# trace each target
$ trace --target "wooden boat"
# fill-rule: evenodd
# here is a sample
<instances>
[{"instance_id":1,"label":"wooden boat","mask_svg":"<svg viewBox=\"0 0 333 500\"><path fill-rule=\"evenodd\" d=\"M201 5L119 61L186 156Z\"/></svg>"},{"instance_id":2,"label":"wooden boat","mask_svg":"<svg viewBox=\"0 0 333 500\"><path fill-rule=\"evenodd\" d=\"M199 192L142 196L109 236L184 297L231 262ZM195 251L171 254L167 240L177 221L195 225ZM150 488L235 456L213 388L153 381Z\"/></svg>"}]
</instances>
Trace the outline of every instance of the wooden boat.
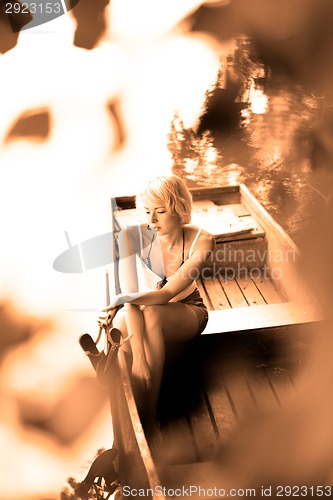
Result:
<instances>
[{"instance_id":1,"label":"wooden boat","mask_svg":"<svg viewBox=\"0 0 333 500\"><path fill-rule=\"evenodd\" d=\"M212 486L212 470L220 449L250 412L277 411L283 405L286 394L295 390L294 379L307 338L313 325L322 320L317 294L302 276L300 252L292 240L252 195L245 185L193 189L193 223L208 229L216 236L216 249L197 284L209 310L209 322L201 337L183 352L172 350L168 352L159 408L163 441L157 457L149 448L140 420L133 394L125 352L120 348L109 389L114 436L114 445L118 450L119 481L127 490L144 491L148 498L167 498L167 493L181 486L197 485L204 489ZM136 221L134 197L116 198L119 210L117 217L121 226Z\"/></svg>"}]
</instances>

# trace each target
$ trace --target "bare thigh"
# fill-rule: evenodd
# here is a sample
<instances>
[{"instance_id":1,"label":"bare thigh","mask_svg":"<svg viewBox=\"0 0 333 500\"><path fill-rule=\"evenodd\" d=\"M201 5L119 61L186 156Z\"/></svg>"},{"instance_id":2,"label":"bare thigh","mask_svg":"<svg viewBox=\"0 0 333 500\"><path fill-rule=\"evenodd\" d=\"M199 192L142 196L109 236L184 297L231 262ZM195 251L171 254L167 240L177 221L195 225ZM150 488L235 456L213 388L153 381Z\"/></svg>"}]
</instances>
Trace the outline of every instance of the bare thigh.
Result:
<instances>
[{"instance_id":1,"label":"bare thigh","mask_svg":"<svg viewBox=\"0 0 333 500\"><path fill-rule=\"evenodd\" d=\"M165 342L173 342L171 343L184 342L190 340L198 334L199 328L199 322L197 317L190 306L183 303L174 302L170 302L164 305L144 306L144 314L146 326L149 328L149 317L158 322L162 329L163 335Z\"/></svg>"},{"instance_id":2,"label":"bare thigh","mask_svg":"<svg viewBox=\"0 0 333 500\"><path fill-rule=\"evenodd\" d=\"M126 322L126 312L124 308L121 308L117 313L113 321L113 327L114 327L120 330L123 339L124 339L128 336L128 332ZM121 349L122 349L127 352L131 352L131 346L130 342L127 341L122 344Z\"/></svg>"}]
</instances>

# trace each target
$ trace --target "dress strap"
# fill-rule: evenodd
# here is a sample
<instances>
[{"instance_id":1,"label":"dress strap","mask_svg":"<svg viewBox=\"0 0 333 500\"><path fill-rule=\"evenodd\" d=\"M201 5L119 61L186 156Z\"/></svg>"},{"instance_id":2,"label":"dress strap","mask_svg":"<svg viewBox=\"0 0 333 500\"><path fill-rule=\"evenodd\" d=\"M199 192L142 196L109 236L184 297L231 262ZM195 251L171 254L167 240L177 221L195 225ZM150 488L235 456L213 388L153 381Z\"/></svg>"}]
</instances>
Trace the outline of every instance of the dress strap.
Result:
<instances>
[{"instance_id":1,"label":"dress strap","mask_svg":"<svg viewBox=\"0 0 333 500\"><path fill-rule=\"evenodd\" d=\"M202 230L202 228L199 228L197 233L190 248L189 253L189 257L191 257L192 253L193 250L195 245Z\"/></svg>"},{"instance_id":2,"label":"dress strap","mask_svg":"<svg viewBox=\"0 0 333 500\"><path fill-rule=\"evenodd\" d=\"M143 258L143 239L142 230L140 225L138 225L139 238L140 246L140 257Z\"/></svg>"},{"instance_id":3,"label":"dress strap","mask_svg":"<svg viewBox=\"0 0 333 500\"><path fill-rule=\"evenodd\" d=\"M184 229L183 227L183 232L182 237L183 235L182 250L182 261L180 265L180 266L184 264L185 260L185 238Z\"/></svg>"}]
</instances>

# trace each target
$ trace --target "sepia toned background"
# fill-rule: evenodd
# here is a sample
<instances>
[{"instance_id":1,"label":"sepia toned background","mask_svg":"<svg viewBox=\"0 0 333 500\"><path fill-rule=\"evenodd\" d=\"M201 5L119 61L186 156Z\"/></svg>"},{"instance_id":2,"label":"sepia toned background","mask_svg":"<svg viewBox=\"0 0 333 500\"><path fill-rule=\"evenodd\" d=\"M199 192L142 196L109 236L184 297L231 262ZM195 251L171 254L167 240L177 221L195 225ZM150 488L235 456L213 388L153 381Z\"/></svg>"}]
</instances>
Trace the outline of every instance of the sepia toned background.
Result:
<instances>
[{"instance_id":1,"label":"sepia toned background","mask_svg":"<svg viewBox=\"0 0 333 500\"><path fill-rule=\"evenodd\" d=\"M135 194L139 186L155 174L174 171L193 185L220 185L244 182L295 240L304 254L304 271L320 286L329 316L331 295L332 257L333 67L333 7L330 0L255 0L195 1L80 0L64 3L69 12L49 22L17 31L5 11L5 1L0 4L0 209L1 244L0 275L0 499L45 500L56 499L68 476L81 477L98 448L112 446L112 432L106 395L96 383L76 340L82 332L96 333L96 313L82 310L102 307L105 303L104 267L77 274L55 272L53 260L69 246L110 230L110 196ZM332 475L332 341L329 322L326 330L319 333L309 364L304 370L299 399L290 403L289 413L278 421L256 423L262 430L255 447L251 440L252 428L234 444L230 481L271 481L292 471L295 484L318 474L318 470ZM281 439L288 444L280 453L272 453ZM249 458L248 450L258 450Z\"/></svg>"}]
</instances>

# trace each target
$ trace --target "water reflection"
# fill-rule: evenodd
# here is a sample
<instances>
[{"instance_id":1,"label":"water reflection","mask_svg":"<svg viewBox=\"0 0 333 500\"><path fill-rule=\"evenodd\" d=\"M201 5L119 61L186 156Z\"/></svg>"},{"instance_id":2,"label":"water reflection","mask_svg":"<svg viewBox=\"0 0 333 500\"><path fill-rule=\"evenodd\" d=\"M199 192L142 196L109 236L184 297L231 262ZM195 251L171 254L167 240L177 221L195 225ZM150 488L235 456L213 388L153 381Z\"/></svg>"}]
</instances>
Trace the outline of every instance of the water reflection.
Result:
<instances>
[{"instance_id":1,"label":"water reflection","mask_svg":"<svg viewBox=\"0 0 333 500\"><path fill-rule=\"evenodd\" d=\"M220 75L214 89L208 92L205 107L195 136L183 127L182 132L187 147L179 147L180 142L178 137L178 160L176 164L176 171L191 180L204 185L220 185L244 182L271 214L302 247L303 235L311 230L313 208L322 206L329 195L326 178L321 169L324 161L320 136L322 119L330 105L326 97L312 93L298 82L281 73L272 75L271 69L260 60L249 37L242 36L237 38L234 52L228 58L228 63L223 74L226 80L223 88ZM213 168L207 157L208 148L211 156L214 147L217 168ZM179 155L185 156L185 167L182 171ZM210 131L210 141L206 140Z\"/></svg>"}]
</instances>

